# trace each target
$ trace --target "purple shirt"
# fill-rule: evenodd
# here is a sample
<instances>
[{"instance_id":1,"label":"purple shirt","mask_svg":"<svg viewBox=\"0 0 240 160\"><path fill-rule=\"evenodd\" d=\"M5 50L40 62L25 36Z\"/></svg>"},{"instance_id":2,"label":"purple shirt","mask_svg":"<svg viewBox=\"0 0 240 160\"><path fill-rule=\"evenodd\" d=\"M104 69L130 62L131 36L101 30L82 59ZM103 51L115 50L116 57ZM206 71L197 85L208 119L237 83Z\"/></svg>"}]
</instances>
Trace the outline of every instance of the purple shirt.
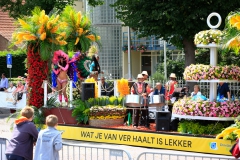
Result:
<instances>
[{"instance_id":1,"label":"purple shirt","mask_svg":"<svg viewBox=\"0 0 240 160\"><path fill-rule=\"evenodd\" d=\"M33 142L37 142L36 141L38 137L38 132L33 122L27 121L25 121L14 126L11 139L9 141L8 145L7 145L5 154L12 154L17 155L23 157L27 160L32 160L33 158Z\"/></svg>"},{"instance_id":2,"label":"purple shirt","mask_svg":"<svg viewBox=\"0 0 240 160\"><path fill-rule=\"evenodd\" d=\"M0 88L6 88L7 90L8 86L8 79L6 78L2 78L0 84Z\"/></svg>"}]
</instances>

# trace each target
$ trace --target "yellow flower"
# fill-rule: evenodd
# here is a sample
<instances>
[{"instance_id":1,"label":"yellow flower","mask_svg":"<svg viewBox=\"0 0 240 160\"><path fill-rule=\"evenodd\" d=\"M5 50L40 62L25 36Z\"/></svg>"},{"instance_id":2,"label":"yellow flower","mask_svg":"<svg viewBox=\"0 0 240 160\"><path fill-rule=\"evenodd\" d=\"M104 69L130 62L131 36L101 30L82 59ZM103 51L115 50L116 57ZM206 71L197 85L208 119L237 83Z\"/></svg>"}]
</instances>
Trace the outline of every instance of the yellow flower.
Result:
<instances>
[{"instance_id":1,"label":"yellow flower","mask_svg":"<svg viewBox=\"0 0 240 160\"><path fill-rule=\"evenodd\" d=\"M45 32L44 25L41 25L41 27L39 27L38 32L38 34L43 34L41 33Z\"/></svg>"},{"instance_id":2,"label":"yellow flower","mask_svg":"<svg viewBox=\"0 0 240 160\"><path fill-rule=\"evenodd\" d=\"M79 36L81 36L83 32L83 28L77 28L77 32Z\"/></svg>"},{"instance_id":3,"label":"yellow flower","mask_svg":"<svg viewBox=\"0 0 240 160\"><path fill-rule=\"evenodd\" d=\"M46 39L46 32L42 33L40 36L40 40L42 40L42 41Z\"/></svg>"},{"instance_id":4,"label":"yellow flower","mask_svg":"<svg viewBox=\"0 0 240 160\"><path fill-rule=\"evenodd\" d=\"M27 29L31 28L29 27L31 26L24 21L25 20L19 19L18 18L18 22L21 24L22 28Z\"/></svg>"},{"instance_id":5,"label":"yellow flower","mask_svg":"<svg viewBox=\"0 0 240 160\"><path fill-rule=\"evenodd\" d=\"M52 20L53 24L57 23L57 21L58 21L60 16L58 14L54 20L53 18L53 22Z\"/></svg>"},{"instance_id":6,"label":"yellow flower","mask_svg":"<svg viewBox=\"0 0 240 160\"><path fill-rule=\"evenodd\" d=\"M77 14L77 17L76 28L79 26L81 19L81 13L80 10Z\"/></svg>"},{"instance_id":7,"label":"yellow flower","mask_svg":"<svg viewBox=\"0 0 240 160\"><path fill-rule=\"evenodd\" d=\"M68 43L66 41L62 40L63 41L59 41L57 42L61 45L66 45Z\"/></svg>"},{"instance_id":8,"label":"yellow flower","mask_svg":"<svg viewBox=\"0 0 240 160\"><path fill-rule=\"evenodd\" d=\"M95 36L91 34L92 35L88 35L85 37L91 40L91 41L95 41Z\"/></svg>"},{"instance_id":9,"label":"yellow flower","mask_svg":"<svg viewBox=\"0 0 240 160\"><path fill-rule=\"evenodd\" d=\"M78 38L80 37L77 37L75 43L75 45L77 45L80 39Z\"/></svg>"},{"instance_id":10,"label":"yellow flower","mask_svg":"<svg viewBox=\"0 0 240 160\"><path fill-rule=\"evenodd\" d=\"M102 38L99 36L97 36L97 40L100 40Z\"/></svg>"},{"instance_id":11,"label":"yellow flower","mask_svg":"<svg viewBox=\"0 0 240 160\"><path fill-rule=\"evenodd\" d=\"M53 24L51 23L53 22L49 21L47 23L47 29L50 30L51 29Z\"/></svg>"},{"instance_id":12,"label":"yellow flower","mask_svg":"<svg viewBox=\"0 0 240 160\"><path fill-rule=\"evenodd\" d=\"M28 41L35 40L37 39L37 37L33 35L24 35L23 38Z\"/></svg>"}]
</instances>

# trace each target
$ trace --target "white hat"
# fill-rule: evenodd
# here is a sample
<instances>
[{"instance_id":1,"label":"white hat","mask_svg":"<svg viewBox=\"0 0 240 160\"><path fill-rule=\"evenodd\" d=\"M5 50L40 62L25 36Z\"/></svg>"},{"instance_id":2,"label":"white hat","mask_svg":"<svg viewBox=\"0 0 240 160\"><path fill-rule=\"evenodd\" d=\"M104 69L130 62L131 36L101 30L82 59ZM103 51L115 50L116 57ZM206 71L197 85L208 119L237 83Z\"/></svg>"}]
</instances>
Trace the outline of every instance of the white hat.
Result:
<instances>
[{"instance_id":1,"label":"white hat","mask_svg":"<svg viewBox=\"0 0 240 160\"><path fill-rule=\"evenodd\" d=\"M137 79L141 78L145 78L141 75L143 74L138 74Z\"/></svg>"},{"instance_id":2,"label":"white hat","mask_svg":"<svg viewBox=\"0 0 240 160\"><path fill-rule=\"evenodd\" d=\"M171 73L169 77L172 78L177 78L175 73Z\"/></svg>"},{"instance_id":3,"label":"white hat","mask_svg":"<svg viewBox=\"0 0 240 160\"><path fill-rule=\"evenodd\" d=\"M142 73L140 74L147 75L148 75L148 72L146 71L142 71Z\"/></svg>"}]
</instances>

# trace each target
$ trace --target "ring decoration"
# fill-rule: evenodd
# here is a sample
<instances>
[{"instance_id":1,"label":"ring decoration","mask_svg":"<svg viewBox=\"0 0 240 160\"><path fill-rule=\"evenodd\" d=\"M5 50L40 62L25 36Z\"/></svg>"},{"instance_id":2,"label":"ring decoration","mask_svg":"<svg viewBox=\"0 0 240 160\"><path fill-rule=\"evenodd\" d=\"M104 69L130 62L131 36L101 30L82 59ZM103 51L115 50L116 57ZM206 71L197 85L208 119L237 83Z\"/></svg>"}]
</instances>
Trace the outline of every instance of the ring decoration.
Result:
<instances>
[{"instance_id":1,"label":"ring decoration","mask_svg":"<svg viewBox=\"0 0 240 160\"><path fill-rule=\"evenodd\" d=\"M216 102L212 102L199 100L195 101L191 100L190 96L189 98L185 98L181 99L174 103L172 112L175 114L182 115L198 116L213 117L237 117L240 113L240 102L238 101L234 101Z\"/></svg>"},{"instance_id":2,"label":"ring decoration","mask_svg":"<svg viewBox=\"0 0 240 160\"><path fill-rule=\"evenodd\" d=\"M191 65L185 68L183 75L185 80L217 80L215 79L224 80L222 79L235 80L240 81L240 67L231 65L232 66L215 66L199 64L195 65L191 64Z\"/></svg>"},{"instance_id":3,"label":"ring decoration","mask_svg":"<svg viewBox=\"0 0 240 160\"><path fill-rule=\"evenodd\" d=\"M207 24L211 29L215 29L219 27L221 25L222 19L220 15L218 13L214 12L210 14L207 18ZM218 22L215 26L211 25L210 20L213 16L216 16L218 18Z\"/></svg>"}]
</instances>

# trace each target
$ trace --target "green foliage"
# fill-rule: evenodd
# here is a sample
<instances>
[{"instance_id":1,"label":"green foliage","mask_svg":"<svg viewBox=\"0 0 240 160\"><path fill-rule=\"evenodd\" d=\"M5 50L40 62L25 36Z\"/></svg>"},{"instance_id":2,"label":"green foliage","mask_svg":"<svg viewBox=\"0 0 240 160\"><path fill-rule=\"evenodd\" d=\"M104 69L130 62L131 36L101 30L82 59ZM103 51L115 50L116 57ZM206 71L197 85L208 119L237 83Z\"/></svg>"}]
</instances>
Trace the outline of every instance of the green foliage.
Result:
<instances>
[{"instance_id":1,"label":"green foliage","mask_svg":"<svg viewBox=\"0 0 240 160\"><path fill-rule=\"evenodd\" d=\"M42 106L45 108L49 108L48 109L57 107L58 105L59 107L59 103L57 102L58 96L57 98L58 94L56 91L55 95L54 95L48 99L47 100L46 106Z\"/></svg>"},{"instance_id":2,"label":"green foliage","mask_svg":"<svg viewBox=\"0 0 240 160\"><path fill-rule=\"evenodd\" d=\"M161 73L158 71L157 71L151 76L151 80L155 79L154 80L155 82L159 82L165 79L163 72Z\"/></svg>"},{"instance_id":3,"label":"green foliage","mask_svg":"<svg viewBox=\"0 0 240 160\"><path fill-rule=\"evenodd\" d=\"M25 76L23 75L27 72L26 69L25 64L26 54L26 50L18 49L19 50L1 51L0 52L0 63L1 73L5 73L8 78L10 77L10 75L9 68L7 68L6 59L6 55L10 53L12 54L12 60L11 77L12 77Z\"/></svg>"},{"instance_id":4,"label":"green foliage","mask_svg":"<svg viewBox=\"0 0 240 160\"><path fill-rule=\"evenodd\" d=\"M201 135L205 134L210 135L215 135L221 132L225 127L229 126L229 122L215 122L205 121L187 120L181 120L179 123L178 130L179 132L184 133L192 134L197 135Z\"/></svg>"},{"instance_id":5,"label":"green foliage","mask_svg":"<svg viewBox=\"0 0 240 160\"><path fill-rule=\"evenodd\" d=\"M55 8L58 10L62 11L65 6L74 4L74 0L43 0L45 1L39 0L19 0L15 1L9 0L4 0L0 1L0 9L1 7L3 11L8 11L10 16L16 19L24 16L28 16L32 14L31 13L32 9L38 6L48 14L49 13Z\"/></svg>"},{"instance_id":6,"label":"green foliage","mask_svg":"<svg viewBox=\"0 0 240 160\"><path fill-rule=\"evenodd\" d=\"M99 6L97 5L102 5L104 2L104 0L88 0L88 4L94 7Z\"/></svg>"},{"instance_id":7,"label":"green foliage","mask_svg":"<svg viewBox=\"0 0 240 160\"><path fill-rule=\"evenodd\" d=\"M21 109L17 109L15 113L11 114L7 117L7 121L8 123L10 119L14 117L17 119L21 117L21 113L20 115ZM14 126L14 122L13 121L10 125L10 130L12 131Z\"/></svg>"},{"instance_id":8,"label":"green foliage","mask_svg":"<svg viewBox=\"0 0 240 160\"><path fill-rule=\"evenodd\" d=\"M33 106L32 107L34 110L34 117L33 121L36 127L42 129L45 123L45 118L44 113L42 109L44 107L37 108Z\"/></svg>"},{"instance_id":9,"label":"green foliage","mask_svg":"<svg viewBox=\"0 0 240 160\"><path fill-rule=\"evenodd\" d=\"M84 122L82 123L86 124L89 118L89 115L90 107L89 103L81 101L82 100L77 100L73 101L73 104L74 108L72 114L72 116L76 118L76 119L79 123Z\"/></svg>"}]
</instances>

